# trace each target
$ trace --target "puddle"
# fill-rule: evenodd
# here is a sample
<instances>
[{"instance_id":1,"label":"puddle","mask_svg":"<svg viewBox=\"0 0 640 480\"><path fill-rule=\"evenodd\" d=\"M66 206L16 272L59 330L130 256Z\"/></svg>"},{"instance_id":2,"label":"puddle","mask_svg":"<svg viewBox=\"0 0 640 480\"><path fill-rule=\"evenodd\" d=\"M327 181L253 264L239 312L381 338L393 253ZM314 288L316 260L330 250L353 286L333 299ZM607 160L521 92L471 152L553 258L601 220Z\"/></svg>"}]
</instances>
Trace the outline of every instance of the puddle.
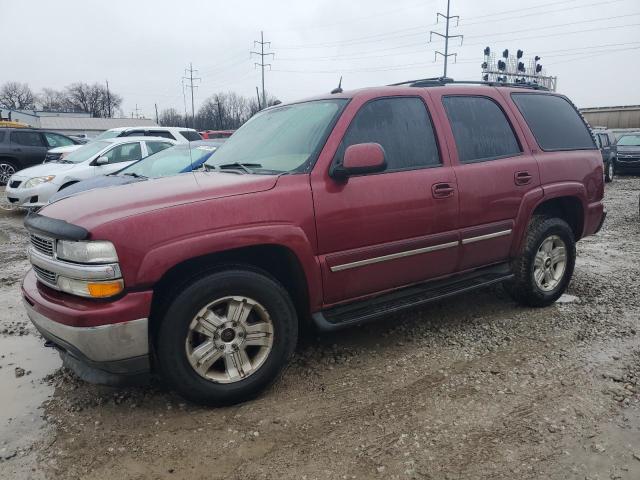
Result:
<instances>
[{"instance_id":1,"label":"puddle","mask_svg":"<svg viewBox=\"0 0 640 480\"><path fill-rule=\"evenodd\" d=\"M53 388L42 381L44 377L59 368L62 363L55 349L43 347L43 341L39 336L31 335L0 337L0 457L12 456L16 451L27 449L44 434L43 429L45 425L40 407L53 393ZM16 366L25 370L24 376L16 377Z\"/></svg>"}]
</instances>

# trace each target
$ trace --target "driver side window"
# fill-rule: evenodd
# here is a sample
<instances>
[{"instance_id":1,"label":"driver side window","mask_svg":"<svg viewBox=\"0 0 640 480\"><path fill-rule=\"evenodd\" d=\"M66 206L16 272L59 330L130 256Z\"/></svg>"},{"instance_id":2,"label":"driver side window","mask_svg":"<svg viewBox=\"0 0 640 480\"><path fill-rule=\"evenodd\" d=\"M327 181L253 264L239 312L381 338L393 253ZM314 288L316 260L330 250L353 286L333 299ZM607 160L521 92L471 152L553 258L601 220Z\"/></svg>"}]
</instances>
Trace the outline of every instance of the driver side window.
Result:
<instances>
[{"instance_id":1,"label":"driver side window","mask_svg":"<svg viewBox=\"0 0 640 480\"><path fill-rule=\"evenodd\" d=\"M134 143L122 144L112 149L104 155L109 160L109 164L113 164L123 162L128 162L140 160L142 157L141 147L139 141Z\"/></svg>"}]
</instances>

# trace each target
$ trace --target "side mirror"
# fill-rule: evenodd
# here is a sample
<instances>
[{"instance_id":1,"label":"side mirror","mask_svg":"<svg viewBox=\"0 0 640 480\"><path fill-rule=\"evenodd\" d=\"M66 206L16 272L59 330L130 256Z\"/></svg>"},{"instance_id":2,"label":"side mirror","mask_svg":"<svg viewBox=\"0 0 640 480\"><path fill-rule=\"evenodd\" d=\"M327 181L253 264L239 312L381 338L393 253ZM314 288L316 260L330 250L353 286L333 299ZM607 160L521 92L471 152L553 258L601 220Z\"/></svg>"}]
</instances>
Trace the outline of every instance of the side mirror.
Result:
<instances>
[{"instance_id":1,"label":"side mirror","mask_svg":"<svg viewBox=\"0 0 640 480\"><path fill-rule=\"evenodd\" d=\"M330 176L337 179L345 179L352 175L380 172L386 169L385 151L379 143L363 143L349 146L345 151L343 161L341 165L335 165L330 172Z\"/></svg>"},{"instance_id":2,"label":"side mirror","mask_svg":"<svg viewBox=\"0 0 640 480\"><path fill-rule=\"evenodd\" d=\"M105 165L109 163L109 159L105 156L101 156L97 158L94 163L99 166L100 165Z\"/></svg>"}]
</instances>

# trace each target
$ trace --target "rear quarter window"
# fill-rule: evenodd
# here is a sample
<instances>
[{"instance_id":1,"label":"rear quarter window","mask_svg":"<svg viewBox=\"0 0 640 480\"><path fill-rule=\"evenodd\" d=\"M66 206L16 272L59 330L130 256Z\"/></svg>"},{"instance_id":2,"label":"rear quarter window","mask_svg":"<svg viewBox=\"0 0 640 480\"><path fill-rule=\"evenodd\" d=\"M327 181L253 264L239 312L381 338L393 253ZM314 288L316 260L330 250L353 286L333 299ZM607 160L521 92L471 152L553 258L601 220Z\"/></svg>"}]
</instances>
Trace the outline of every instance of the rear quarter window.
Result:
<instances>
[{"instance_id":1,"label":"rear quarter window","mask_svg":"<svg viewBox=\"0 0 640 480\"><path fill-rule=\"evenodd\" d=\"M185 137L188 141L197 141L202 140L202 138L198 132L194 131L180 131L180 134Z\"/></svg>"},{"instance_id":2,"label":"rear quarter window","mask_svg":"<svg viewBox=\"0 0 640 480\"><path fill-rule=\"evenodd\" d=\"M532 132L540 148L545 151L574 150L595 149L597 148L587 126L573 105L565 98L561 96L548 94L512 93L512 98Z\"/></svg>"}]
</instances>

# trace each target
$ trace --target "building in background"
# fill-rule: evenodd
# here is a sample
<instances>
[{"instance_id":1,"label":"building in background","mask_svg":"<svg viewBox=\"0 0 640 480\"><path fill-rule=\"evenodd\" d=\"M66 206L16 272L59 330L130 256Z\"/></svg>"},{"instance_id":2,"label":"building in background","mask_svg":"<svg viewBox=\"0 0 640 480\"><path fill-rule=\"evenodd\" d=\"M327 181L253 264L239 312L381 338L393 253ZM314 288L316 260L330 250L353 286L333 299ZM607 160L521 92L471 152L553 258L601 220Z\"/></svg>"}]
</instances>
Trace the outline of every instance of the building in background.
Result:
<instances>
[{"instance_id":1,"label":"building in background","mask_svg":"<svg viewBox=\"0 0 640 480\"><path fill-rule=\"evenodd\" d=\"M585 108L579 109L589 123L593 128L600 127L604 127L610 129L636 129L640 130L640 105L630 105L626 106L621 106L599 107Z\"/></svg>"},{"instance_id":2,"label":"building in background","mask_svg":"<svg viewBox=\"0 0 640 480\"><path fill-rule=\"evenodd\" d=\"M16 110L0 109L0 118L20 122L35 128L40 128L64 134L92 138L109 129L114 128L123 127L156 126L157 124L154 120L143 118L93 118L89 113L39 111L31 110Z\"/></svg>"}]
</instances>

